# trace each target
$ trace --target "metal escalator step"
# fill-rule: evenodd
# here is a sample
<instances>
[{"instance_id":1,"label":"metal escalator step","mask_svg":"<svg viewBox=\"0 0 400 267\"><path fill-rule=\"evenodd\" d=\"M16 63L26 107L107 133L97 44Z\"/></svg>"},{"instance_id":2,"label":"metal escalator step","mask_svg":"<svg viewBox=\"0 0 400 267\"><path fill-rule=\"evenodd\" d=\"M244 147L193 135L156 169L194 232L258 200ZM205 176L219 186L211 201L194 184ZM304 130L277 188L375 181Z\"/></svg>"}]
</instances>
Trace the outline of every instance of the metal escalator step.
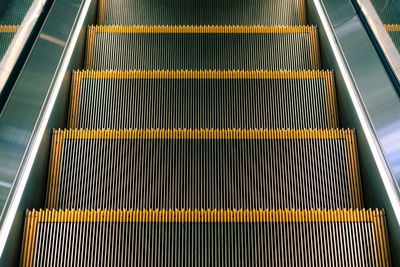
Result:
<instances>
[{"instance_id":1,"label":"metal escalator step","mask_svg":"<svg viewBox=\"0 0 400 267\"><path fill-rule=\"evenodd\" d=\"M384 210L340 210L332 211L296 210L232 211L228 210L162 211L131 210L127 211L62 211L27 211L21 258L21 266L175 266L363 266L390 266L390 259Z\"/></svg>"},{"instance_id":2,"label":"metal escalator step","mask_svg":"<svg viewBox=\"0 0 400 267\"><path fill-rule=\"evenodd\" d=\"M19 26L13 25L0 25L0 61L6 52L15 34L19 28Z\"/></svg>"},{"instance_id":3,"label":"metal escalator step","mask_svg":"<svg viewBox=\"0 0 400 267\"><path fill-rule=\"evenodd\" d=\"M221 0L217 1L213 0L100 0L98 6L98 24L117 25L226 25L306 25L306 19L305 0L271 0L267 1L251 0Z\"/></svg>"},{"instance_id":4,"label":"metal escalator step","mask_svg":"<svg viewBox=\"0 0 400 267\"><path fill-rule=\"evenodd\" d=\"M228 70L244 69L249 70L281 70L320 69L319 47L316 27L312 26L90 26L88 31L86 55L86 69L105 70L171 70L190 69L207 70L211 69Z\"/></svg>"},{"instance_id":5,"label":"metal escalator step","mask_svg":"<svg viewBox=\"0 0 400 267\"><path fill-rule=\"evenodd\" d=\"M348 130L96 130L58 130L53 133L48 185L46 207L60 209L130 209L199 209L203 208L232 209L273 209L284 208L293 209L314 208L327 209L363 207L354 131Z\"/></svg>"},{"instance_id":6,"label":"metal escalator step","mask_svg":"<svg viewBox=\"0 0 400 267\"><path fill-rule=\"evenodd\" d=\"M21 24L26 15L34 0L3 0L1 1L0 10L0 24L16 25Z\"/></svg>"},{"instance_id":7,"label":"metal escalator step","mask_svg":"<svg viewBox=\"0 0 400 267\"><path fill-rule=\"evenodd\" d=\"M400 25L398 24L395 25L385 25L385 27L389 34L392 39L392 40L394 44L400 53Z\"/></svg>"},{"instance_id":8,"label":"metal escalator step","mask_svg":"<svg viewBox=\"0 0 400 267\"><path fill-rule=\"evenodd\" d=\"M69 117L69 128L99 129L127 129L132 128L155 129L159 128L214 129L261 129L292 128L297 129L338 128L333 72L327 71L166 71L74 71L72 78L71 101Z\"/></svg>"}]
</instances>

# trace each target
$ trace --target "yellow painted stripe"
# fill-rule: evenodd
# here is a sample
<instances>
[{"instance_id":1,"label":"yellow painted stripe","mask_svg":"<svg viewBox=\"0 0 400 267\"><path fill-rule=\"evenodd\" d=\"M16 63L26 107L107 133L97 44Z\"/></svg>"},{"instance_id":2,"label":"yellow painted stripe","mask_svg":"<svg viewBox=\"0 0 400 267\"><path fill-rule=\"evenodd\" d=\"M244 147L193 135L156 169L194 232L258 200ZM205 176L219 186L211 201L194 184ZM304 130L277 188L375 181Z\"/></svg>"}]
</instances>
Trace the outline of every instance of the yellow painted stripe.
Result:
<instances>
[{"instance_id":1,"label":"yellow painted stripe","mask_svg":"<svg viewBox=\"0 0 400 267\"><path fill-rule=\"evenodd\" d=\"M309 222L374 222L374 217L382 217L383 212L376 210L334 210L280 210L215 210L199 210L195 210L122 210L90 210L38 210L27 211L28 218L37 218L37 223L52 223L87 222L188 222L192 223L203 222L207 223L216 222L224 223L237 222L244 222L248 223L261 222L281 222L285 223L296 222L308 223Z\"/></svg>"},{"instance_id":2,"label":"yellow painted stripe","mask_svg":"<svg viewBox=\"0 0 400 267\"><path fill-rule=\"evenodd\" d=\"M145 25L114 26L95 25L97 26L89 26L89 28L96 33L311 33L316 32L316 26L266 26L256 25L252 26L236 25L238 26L230 25L153 25L149 26Z\"/></svg>"},{"instance_id":3,"label":"yellow painted stripe","mask_svg":"<svg viewBox=\"0 0 400 267\"><path fill-rule=\"evenodd\" d=\"M314 70L298 71L289 71L285 70L277 71L269 71L265 70L261 71L232 70L233 71L213 70L179 70L173 71L165 70L167 71L160 70L138 71L134 70L124 71L112 71L114 70L107 71L85 70L81 71L80 70L72 72L74 76L81 79L326 79L332 80L333 71Z\"/></svg>"},{"instance_id":4,"label":"yellow painted stripe","mask_svg":"<svg viewBox=\"0 0 400 267\"><path fill-rule=\"evenodd\" d=\"M400 24L392 24L390 25L384 25L385 29L389 32L395 32L400 31Z\"/></svg>"},{"instance_id":5,"label":"yellow painted stripe","mask_svg":"<svg viewBox=\"0 0 400 267\"><path fill-rule=\"evenodd\" d=\"M20 26L18 25L0 25L0 33L13 33L17 32Z\"/></svg>"},{"instance_id":6,"label":"yellow painted stripe","mask_svg":"<svg viewBox=\"0 0 400 267\"><path fill-rule=\"evenodd\" d=\"M148 129L122 130L99 130L67 129L65 130L54 130L52 135L59 136L64 140L71 139L342 139L347 140L350 135L350 137L355 135L355 131L348 129L325 129L303 130L294 130L290 129L284 130L270 130L244 129L246 130L236 129L209 130L207 129L184 130L178 129L162 129L152 130ZM62 145L61 141L58 145Z\"/></svg>"}]
</instances>

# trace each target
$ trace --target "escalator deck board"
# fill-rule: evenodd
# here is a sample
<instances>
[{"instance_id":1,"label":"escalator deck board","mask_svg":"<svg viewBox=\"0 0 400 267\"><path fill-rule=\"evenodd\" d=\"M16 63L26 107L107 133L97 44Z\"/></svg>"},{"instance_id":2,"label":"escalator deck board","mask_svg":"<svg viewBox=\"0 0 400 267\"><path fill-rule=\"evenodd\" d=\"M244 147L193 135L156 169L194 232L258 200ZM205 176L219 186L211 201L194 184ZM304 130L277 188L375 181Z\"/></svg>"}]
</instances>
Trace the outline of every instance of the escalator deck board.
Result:
<instances>
[{"instance_id":1,"label":"escalator deck board","mask_svg":"<svg viewBox=\"0 0 400 267\"><path fill-rule=\"evenodd\" d=\"M351 208L362 208L361 189L354 132L350 130L87 130L66 130L54 131L52 145L46 206L50 208L85 209L130 209L194 209L221 208L225 209L318 208L322 209Z\"/></svg>"},{"instance_id":2,"label":"escalator deck board","mask_svg":"<svg viewBox=\"0 0 400 267\"><path fill-rule=\"evenodd\" d=\"M251 0L244 1L240 0L132 0L99 0L98 24L115 25L224 25L306 25L306 19L305 0L271 0L267 1Z\"/></svg>"},{"instance_id":3,"label":"escalator deck board","mask_svg":"<svg viewBox=\"0 0 400 267\"><path fill-rule=\"evenodd\" d=\"M18 31L19 27L20 26L10 25L0 25L0 61L6 52L13 39L16 32Z\"/></svg>"},{"instance_id":4,"label":"escalator deck board","mask_svg":"<svg viewBox=\"0 0 400 267\"><path fill-rule=\"evenodd\" d=\"M90 26L88 32L86 55L86 69L105 70L174 70L179 69L207 70L211 69L228 70L244 69L249 70L297 70L320 69L319 47L316 27L312 26Z\"/></svg>"},{"instance_id":5,"label":"escalator deck board","mask_svg":"<svg viewBox=\"0 0 400 267\"><path fill-rule=\"evenodd\" d=\"M327 71L189 71L78 71L73 73L69 119L69 128L100 129L133 129L138 128L149 129L153 128L220 129L234 128L261 129L291 128L295 129L338 128L333 72Z\"/></svg>"},{"instance_id":6,"label":"escalator deck board","mask_svg":"<svg viewBox=\"0 0 400 267\"><path fill-rule=\"evenodd\" d=\"M110 266L249 266L390 266L385 216L383 211L373 210L345 210L327 211L287 210L231 211L227 210L161 211L132 210L128 211L48 211L27 211L21 261L22 266Z\"/></svg>"}]
</instances>

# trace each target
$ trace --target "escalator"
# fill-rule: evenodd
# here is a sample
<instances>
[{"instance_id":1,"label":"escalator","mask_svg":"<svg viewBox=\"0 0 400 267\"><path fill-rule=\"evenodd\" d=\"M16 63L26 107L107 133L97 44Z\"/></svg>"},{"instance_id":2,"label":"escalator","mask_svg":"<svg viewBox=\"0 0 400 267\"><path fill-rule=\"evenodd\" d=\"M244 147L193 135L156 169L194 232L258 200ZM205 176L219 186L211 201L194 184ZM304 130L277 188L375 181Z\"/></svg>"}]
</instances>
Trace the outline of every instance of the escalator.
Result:
<instances>
[{"instance_id":1,"label":"escalator","mask_svg":"<svg viewBox=\"0 0 400 267\"><path fill-rule=\"evenodd\" d=\"M385 210L372 210L364 206L356 133L354 129L340 129L334 72L322 69L317 27L305 25L307 20L304 0L270 1L261 4L256 1L167 1L99 0L98 8L98 25L87 28L85 69L72 72L67 130L53 129L44 210L27 210L25 219L20 266L114 266L118 265L153 266L216 266L220 265L249 266L391 266Z\"/></svg>"}]
</instances>

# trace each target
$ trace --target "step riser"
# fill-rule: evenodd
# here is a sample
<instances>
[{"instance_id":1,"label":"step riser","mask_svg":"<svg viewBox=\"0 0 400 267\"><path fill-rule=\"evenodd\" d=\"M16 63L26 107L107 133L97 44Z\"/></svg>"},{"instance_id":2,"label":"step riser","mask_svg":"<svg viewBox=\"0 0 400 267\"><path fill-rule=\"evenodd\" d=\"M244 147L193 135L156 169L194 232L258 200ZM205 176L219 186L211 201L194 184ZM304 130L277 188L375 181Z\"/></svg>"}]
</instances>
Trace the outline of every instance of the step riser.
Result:
<instances>
[{"instance_id":1,"label":"step riser","mask_svg":"<svg viewBox=\"0 0 400 267\"><path fill-rule=\"evenodd\" d=\"M298 70L319 69L320 65L319 60L318 43L316 29L307 27L291 28L266 28L267 33L262 33L262 27L233 27L233 33L222 27L209 30L197 27L193 28L189 27L165 30L161 27L150 27L146 30L128 27L89 27L86 63L86 69L105 70L150 70L201 69L206 70L210 69L231 70L241 69L254 70Z\"/></svg>"},{"instance_id":2,"label":"step riser","mask_svg":"<svg viewBox=\"0 0 400 267\"><path fill-rule=\"evenodd\" d=\"M138 78L144 74L138 72L136 78L120 78L134 76L135 72L116 72L112 73L104 72L74 72L73 76L69 123L70 128L108 129L165 128L206 128L210 129L245 128L267 129L286 128L300 129L305 128L334 128L338 127L335 96L332 72L323 72L314 79L300 78L297 72L285 78L273 79L275 78L227 79L215 77L211 79L161 78ZM164 75L173 77L178 72L171 72Z\"/></svg>"},{"instance_id":3,"label":"step riser","mask_svg":"<svg viewBox=\"0 0 400 267\"><path fill-rule=\"evenodd\" d=\"M260 140L172 139L131 139L126 131L126 139L72 139L66 131L54 133L53 142L47 208L99 208L103 209L142 208L160 209L203 208L257 209L274 208L362 208L361 193L353 132L341 132L343 137L335 139L334 131L329 132L333 139L299 139L288 135L287 139L274 138L272 133L269 139ZM74 136L83 136L78 131ZM118 132L109 132L111 136ZM311 136L311 132L304 131Z\"/></svg>"},{"instance_id":4,"label":"step riser","mask_svg":"<svg viewBox=\"0 0 400 267\"><path fill-rule=\"evenodd\" d=\"M213 25L306 25L306 19L305 0L295 0L253 1L249 0L245 1L237 0L224 1L186 0L180 1L174 0L170 1L158 0L99 0L98 24L115 25L204 25L208 24Z\"/></svg>"},{"instance_id":5,"label":"step riser","mask_svg":"<svg viewBox=\"0 0 400 267\"><path fill-rule=\"evenodd\" d=\"M88 265L101 266L105 265L114 266L142 266L146 264L150 266L168 265L175 266L204 266L205 264L213 266L229 265L270 266L308 266L312 265L357 266L389 266L384 216L381 211L362 211L308 212L297 211L223 212L143 212L139 211L119 212L29 212L27 216L26 232L24 238L23 259L22 266L75 266L82 262ZM223 218L235 218L234 222L216 222ZM257 218L261 222L253 222ZM75 223L60 223L69 221Z\"/></svg>"}]
</instances>

